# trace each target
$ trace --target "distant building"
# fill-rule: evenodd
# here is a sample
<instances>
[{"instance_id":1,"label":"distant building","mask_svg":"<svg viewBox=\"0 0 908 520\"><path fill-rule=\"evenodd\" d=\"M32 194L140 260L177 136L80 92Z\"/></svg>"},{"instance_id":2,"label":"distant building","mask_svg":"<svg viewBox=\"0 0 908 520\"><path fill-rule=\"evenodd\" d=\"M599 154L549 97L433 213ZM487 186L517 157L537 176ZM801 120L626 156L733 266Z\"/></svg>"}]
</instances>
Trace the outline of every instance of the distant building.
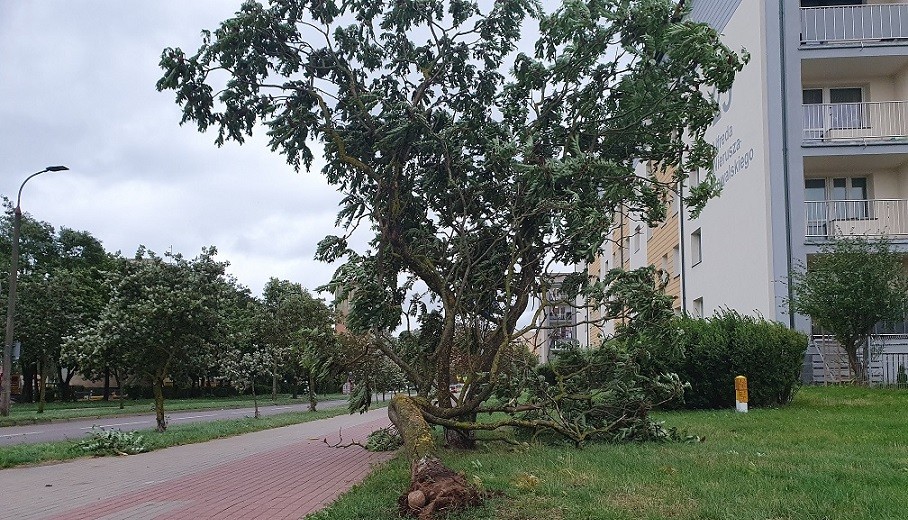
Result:
<instances>
[{"instance_id":1,"label":"distant building","mask_svg":"<svg viewBox=\"0 0 908 520\"><path fill-rule=\"evenodd\" d=\"M538 318L538 327L525 334L523 338L536 354L542 364L549 361L558 351L571 345L579 345L578 330L578 315L576 302L566 297L561 290L561 285L568 273L556 273L546 276L546 282L547 289L541 300L541 309Z\"/></svg>"}]
</instances>

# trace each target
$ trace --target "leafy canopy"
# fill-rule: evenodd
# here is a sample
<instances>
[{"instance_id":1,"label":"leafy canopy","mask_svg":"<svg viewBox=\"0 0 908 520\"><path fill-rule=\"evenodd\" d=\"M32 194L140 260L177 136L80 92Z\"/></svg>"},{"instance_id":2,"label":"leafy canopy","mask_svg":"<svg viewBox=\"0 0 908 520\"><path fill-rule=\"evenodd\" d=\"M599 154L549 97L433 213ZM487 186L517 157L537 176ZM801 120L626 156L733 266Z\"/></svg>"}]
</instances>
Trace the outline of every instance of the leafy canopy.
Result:
<instances>
[{"instance_id":1,"label":"leafy canopy","mask_svg":"<svg viewBox=\"0 0 908 520\"><path fill-rule=\"evenodd\" d=\"M858 362L856 352L865 343L877 323L885 321L901 321L908 310L908 281L902 256L892 250L887 239L867 239L856 237L838 239L823 247L819 254L809 259L807 266L792 273L793 297L791 302L793 310L811 317L815 326L833 335L847 353L856 380L865 380L866 362Z\"/></svg>"},{"instance_id":2,"label":"leafy canopy","mask_svg":"<svg viewBox=\"0 0 908 520\"><path fill-rule=\"evenodd\" d=\"M347 259L329 287L350 303L348 327L378 335L399 326L409 290L420 292L407 308L421 317L440 316L433 347L423 350L431 371L421 371L386 341L378 345L420 389L434 387L440 404L422 403L429 418L473 412L492 393L500 366L500 353L509 345L549 263L592 260L602 243L610 239L619 208L639 212L648 223L664 220L673 187L694 169L710 170L714 151L703 137L718 108L710 91L726 91L747 59L724 47L713 29L683 19L684 12L668 0L569 0L547 15L535 0L470 1L466 0L392 1L388 0L273 0L267 3L245 2L235 16L204 35L197 53L169 48L162 53L159 90L172 90L183 109L182 122L217 131L216 144L243 140L261 125L266 130L271 148L295 167L312 168L319 147L324 158L323 175L344 194L337 220L348 233L323 240L316 255L324 261ZM475 369L455 410L450 410L448 394L457 323L480 324L478 344L471 348ZM375 232L368 251L352 251L347 244L350 232L364 223ZM635 174L636 161L650 161L673 172L669 182ZM696 212L715 191L715 182L705 182L684 197ZM604 291L604 284L584 279L578 290ZM538 29L534 48L521 37Z\"/></svg>"}]
</instances>

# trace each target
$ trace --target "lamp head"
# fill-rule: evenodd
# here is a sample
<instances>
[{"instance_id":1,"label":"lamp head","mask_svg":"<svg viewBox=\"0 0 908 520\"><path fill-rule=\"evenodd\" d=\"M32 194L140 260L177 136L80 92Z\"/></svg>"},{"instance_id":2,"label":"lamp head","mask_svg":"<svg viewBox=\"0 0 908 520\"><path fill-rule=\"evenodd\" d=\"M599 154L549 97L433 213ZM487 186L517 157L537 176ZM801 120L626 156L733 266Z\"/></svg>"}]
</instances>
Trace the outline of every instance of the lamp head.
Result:
<instances>
[{"instance_id":1,"label":"lamp head","mask_svg":"<svg viewBox=\"0 0 908 520\"><path fill-rule=\"evenodd\" d=\"M61 165L56 165L58 166L51 166L45 167L46 171L53 172L69 170L69 168L65 166Z\"/></svg>"}]
</instances>

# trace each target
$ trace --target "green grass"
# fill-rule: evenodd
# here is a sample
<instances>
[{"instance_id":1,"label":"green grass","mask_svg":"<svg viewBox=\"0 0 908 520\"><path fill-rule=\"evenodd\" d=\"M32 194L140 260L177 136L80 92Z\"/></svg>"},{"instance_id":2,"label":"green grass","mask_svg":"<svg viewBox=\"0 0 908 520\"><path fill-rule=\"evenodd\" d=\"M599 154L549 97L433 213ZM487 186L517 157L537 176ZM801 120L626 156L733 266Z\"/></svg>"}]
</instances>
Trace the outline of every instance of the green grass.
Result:
<instances>
[{"instance_id":1,"label":"green grass","mask_svg":"<svg viewBox=\"0 0 908 520\"><path fill-rule=\"evenodd\" d=\"M0 427L85 418L97 418L113 416L153 413L154 409L153 400L149 399L131 400L127 398L124 402L124 409L119 409L119 401L113 400L108 402L97 401L55 402L46 404L44 413L37 413L38 403L14 403L9 417L0 417ZM253 407L252 396L244 396L215 398L175 399L165 400L165 409L167 413L177 411L236 408ZM277 405L306 404L307 398L301 395L298 399L292 399L289 394L279 394L277 400L272 401L269 395L259 398L259 406ZM342 394L319 395L319 401L346 399Z\"/></svg>"},{"instance_id":2,"label":"green grass","mask_svg":"<svg viewBox=\"0 0 908 520\"><path fill-rule=\"evenodd\" d=\"M572 448L535 445L515 450L495 443L474 452L443 452L443 460L486 488L504 493L479 509L455 515L450 519L555 520L629 519L734 520L906 519L908 510L908 391L837 388L804 388L791 406L780 409L762 409L739 415L731 411L677 412L657 414L669 426L676 426L705 438L703 443L597 445L578 450ZM322 520L366 518L385 520L398 519L394 504L398 494L407 487L408 473L405 462L398 458L385 466L327 510L313 517Z\"/></svg>"},{"instance_id":3,"label":"green grass","mask_svg":"<svg viewBox=\"0 0 908 520\"><path fill-rule=\"evenodd\" d=\"M171 426L163 433L158 433L153 430L141 430L149 451L180 445L196 443L258 431L333 417L347 413L346 406L317 412L291 412L258 419L248 418L223 420L200 423ZM79 446L79 440L14 445L0 447L0 468L8 468L17 466L67 460L88 456ZM378 403L379 408L387 403Z\"/></svg>"}]
</instances>

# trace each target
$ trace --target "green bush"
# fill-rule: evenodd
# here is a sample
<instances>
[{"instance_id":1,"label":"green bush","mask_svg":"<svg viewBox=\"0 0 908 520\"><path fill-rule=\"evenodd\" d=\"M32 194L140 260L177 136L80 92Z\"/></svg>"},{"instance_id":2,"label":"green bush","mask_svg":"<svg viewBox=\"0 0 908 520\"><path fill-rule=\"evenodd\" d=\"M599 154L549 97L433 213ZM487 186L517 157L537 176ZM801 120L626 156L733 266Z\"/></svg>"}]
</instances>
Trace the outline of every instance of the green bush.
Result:
<instances>
[{"instance_id":1,"label":"green bush","mask_svg":"<svg viewBox=\"0 0 908 520\"><path fill-rule=\"evenodd\" d=\"M724 311L708 319L679 318L681 348L664 365L664 370L676 373L691 386L685 393L685 407L690 408L729 408L735 405L734 378L740 374L748 378L749 405L756 407L783 405L790 403L797 389L808 338L802 333L788 329L782 324L739 314L732 311Z\"/></svg>"}]
</instances>

